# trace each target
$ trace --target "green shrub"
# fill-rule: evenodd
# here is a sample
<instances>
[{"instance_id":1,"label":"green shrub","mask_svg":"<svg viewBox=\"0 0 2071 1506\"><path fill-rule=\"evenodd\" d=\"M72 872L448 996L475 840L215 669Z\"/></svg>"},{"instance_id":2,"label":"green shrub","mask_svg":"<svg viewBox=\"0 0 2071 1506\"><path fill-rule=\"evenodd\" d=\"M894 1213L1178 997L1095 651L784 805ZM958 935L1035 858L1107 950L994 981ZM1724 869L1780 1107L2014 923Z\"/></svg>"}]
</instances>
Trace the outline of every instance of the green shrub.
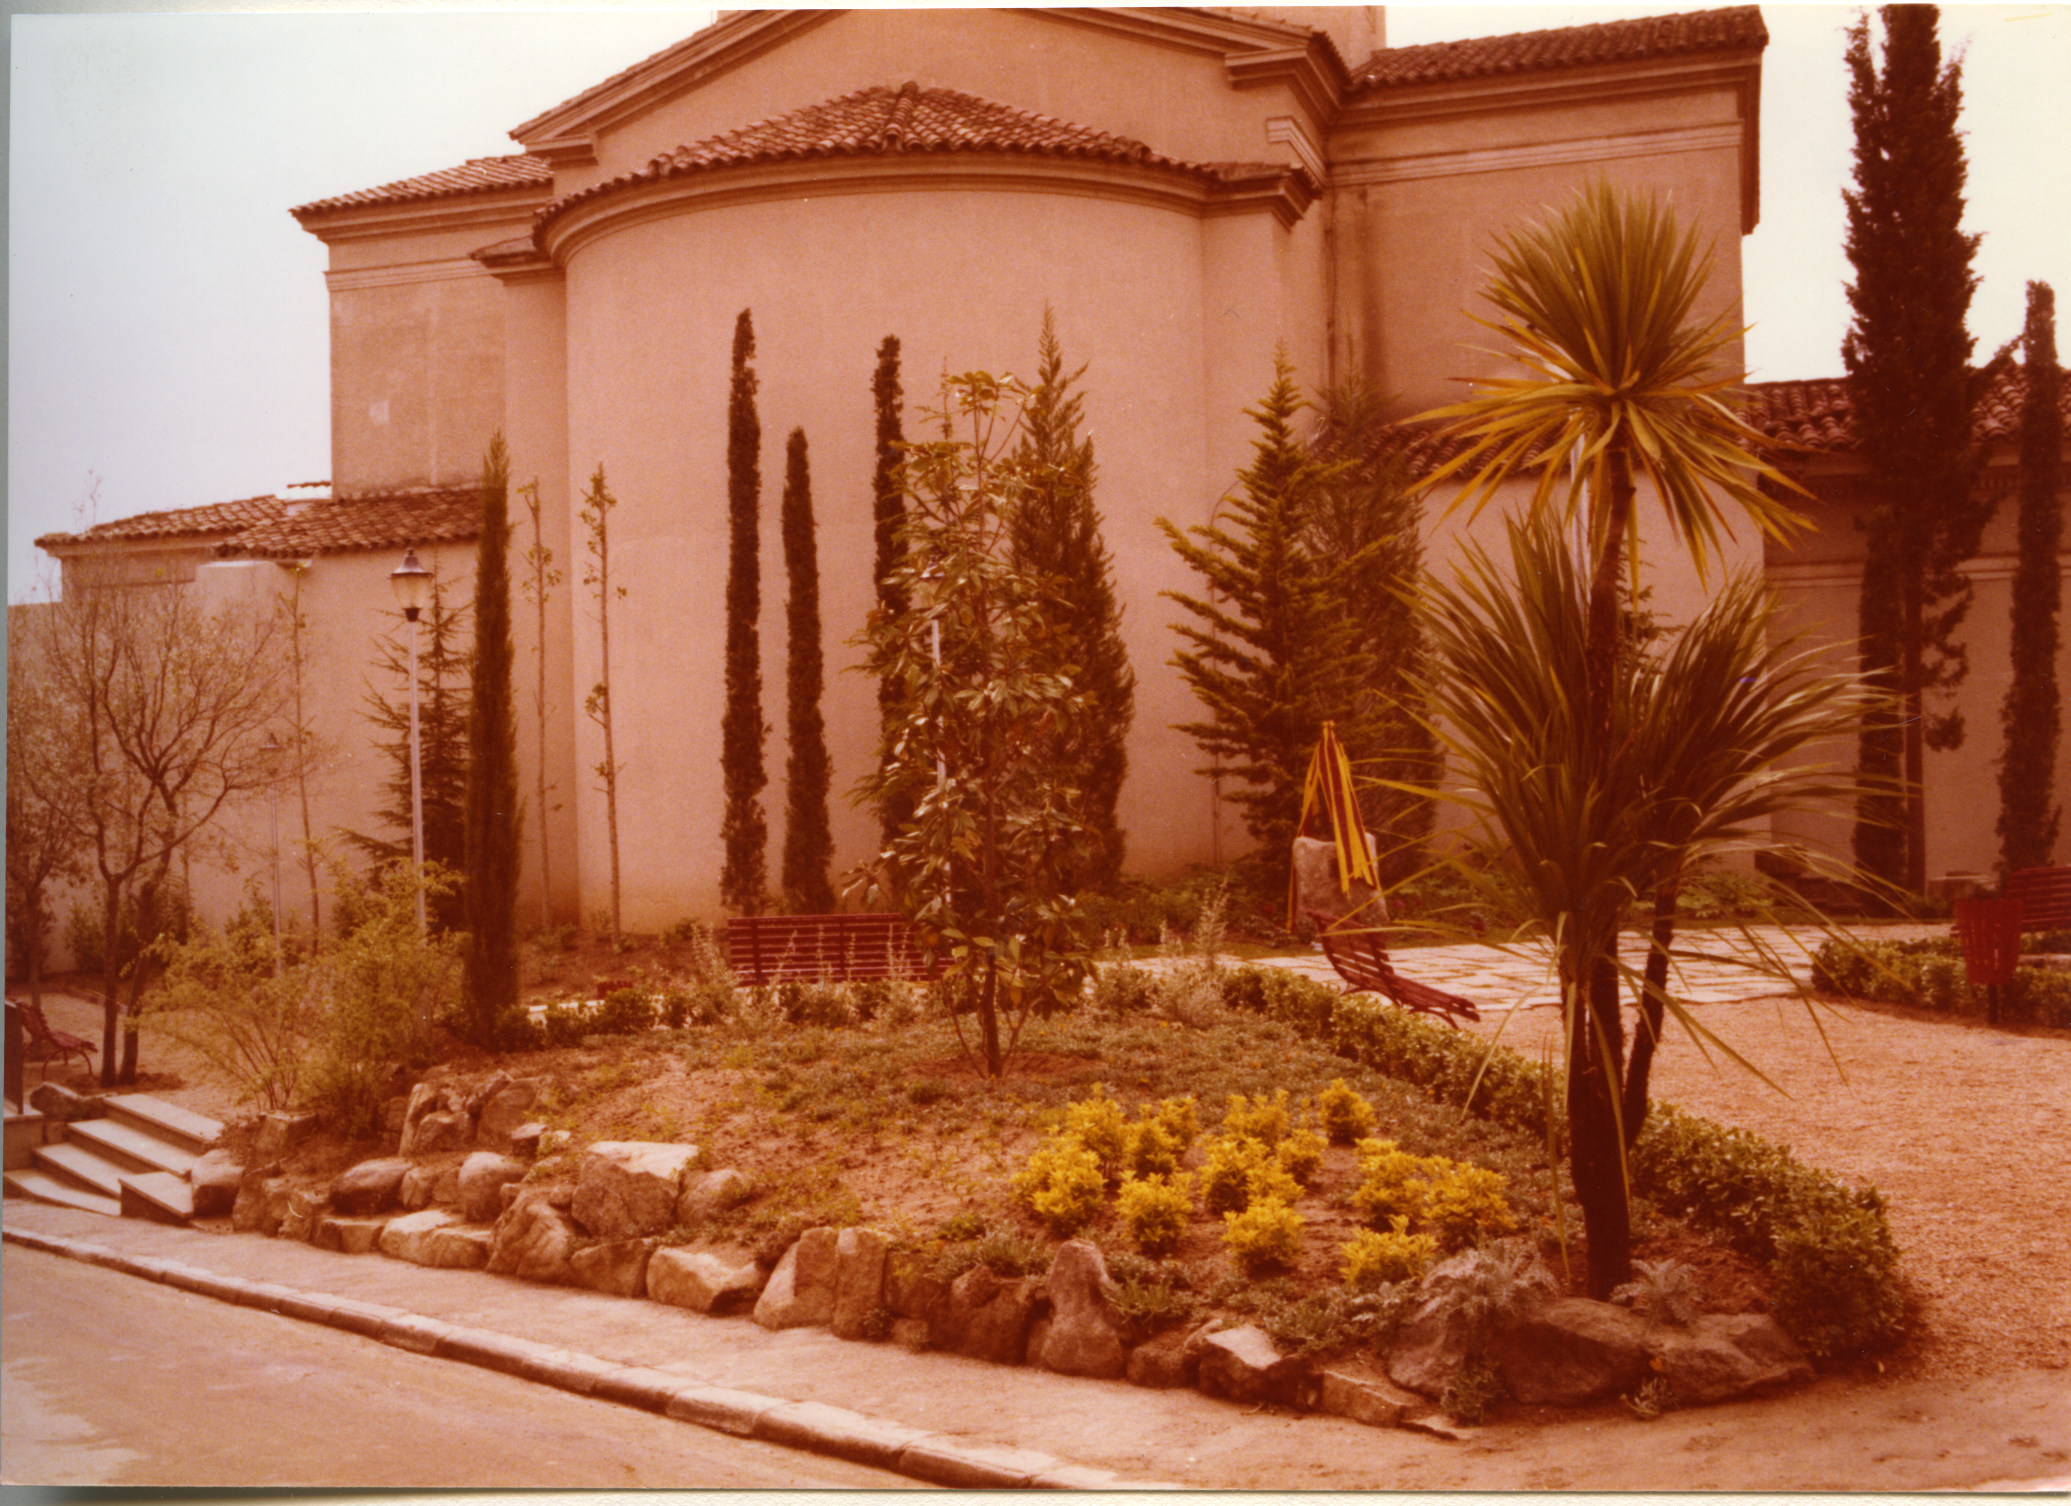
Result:
<instances>
[{"instance_id":1,"label":"green shrub","mask_svg":"<svg viewBox=\"0 0 2071 1506\"><path fill-rule=\"evenodd\" d=\"M1243 1210L1250 1201L1250 1173L1264 1153L1258 1142L1240 1137L1219 1137L1209 1142L1201 1174L1204 1206L1209 1213L1224 1213Z\"/></svg>"},{"instance_id":2,"label":"green shrub","mask_svg":"<svg viewBox=\"0 0 2071 1506\"><path fill-rule=\"evenodd\" d=\"M1312 1187L1320 1173L1326 1148L1324 1138L1312 1130L1305 1129L1290 1133L1276 1148L1276 1158L1280 1167L1304 1189Z\"/></svg>"},{"instance_id":3,"label":"green shrub","mask_svg":"<svg viewBox=\"0 0 2071 1506\"><path fill-rule=\"evenodd\" d=\"M591 1019L590 1028L596 1034L633 1034L652 1029L658 1016L655 1003L637 990L627 988L614 991L606 997Z\"/></svg>"},{"instance_id":4,"label":"green shrub","mask_svg":"<svg viewBox=\"0 0 2071 1506\"><path fill-rule=\"evenodd\" d=\"M545 1006L541 1023L544 1043L548 1048L561 1048L579 1044L585 1035L591 1033L591 1016L588 1006L577 1001L555 1000Z\"/></svg>"},{"instance_id":5,"label":"green shrub","mask_svg":"<svg viewBox=\"0 0 2071 1506\"><path fill-rule=\"evenodd\" d=\"M1342 1247L1344 1281L1348 1286L1365 1289L1416 1280L1432 1265L1439 1252L1438 1241L1430 1235L1408 1235L1406 1217L1396 1216L1387 1232L1363 1230Z\"/></svg>"},{"instance_id":6,"label":"green shrub","mask_svg":"<svg viewBox=\"0 0 2071 1506\"><path fill-rule=\"evenodd\" d=\"M1245 1211L1225 1213L1225 1242L1239 1268L1248 1276L1256 1276L1266 1270L1292 1267L1299 1254L1304 1220L1281 1197L1269 1196L1255 1200Z\"/></svg>"},{"instance_id":7,"label":"green shrub","mask_svg":"<svg viewBox=\"0 0 2071 1506\"><path fill-rule=\"evenodd\" d=\"M1957 940L1939 937L1912 941L1830 940L1822 944L1814 958L1813 986L1855 998L1927 1008L1973 1018L1985 1018L1990 1005L1986 988L1969 984ZM2000 1020L2060 1027L2071 1026L2071 974L2055 968L2022 966L2001 989Z\"/></svg>"},{"instance_id":8,"label":"green shrub","mask_svg":"<svg viewBox=\"0 0 2071 1506\"><path fill-rule=\"evenodd\" d=\"M1126 962L1100 965L1094 971L1086 992L1087 1001L1095 1010L1112 1015L1148 1014L1156 1000L1158 980L1148 970Z\"/></svg>"},{"instance_id":9,"label":"green shrub","mask_svg":"<svg viewBox=\"0 0 2071 1506\"><path fill-rule=\"evenodd\" d=\"M1129 1125L1122 1107L1107 1095L1105 1085L1096 1083L1089 1098L1067 1104L1062 1134L1075 1139L1097 1157L1103 1176L1118 1177L1129 1149Z\"/></svg>"},{"instance_id":10,"label":"green shrub","mask_svg":"<svg viewBox=\"0 0 2071 1506\"><path fill-rule=\"evenodd\" d=\"M1872 1191L1853 1199L1827 1198L1813 1203L1776 1236L1776 1257L1771 1267L1774 1309L1778 1320L1816 1361L1849 1360L1888 1349L1900 1338L1904 1307L1897 1283L1898 1252L1890 1233L1882 1199Z\"/></svg>"},{"instance_id":11,"label":"green shrub","mask_svg":"<svg viewBox=\"0 0 2071 1506\"><path fill-rule=\"evenodd\" d=\"M1283 1087L1270 1101L1262 1094L1248 1100L1242 1095L1230 1094L1222 1126L1224 1133L1256 1139L1269 1147L1276 1147L1289 1132L1288 1092Z\"/></svg>"},{"instance_id":12,"label":"green shrub","mask_svg":"<svg viewBox=\"0 0 2071 1506\"><path fill-rule=\"evenodd\" d=\"M1026 1167L1014 1179L1015 1190L1035 1215L1060 1238L1072 1238L1100 1213L1106 1186L1097 1154L1076 1138L1066 1135L1051 1137L1032 1154Z\"/></svg>"},{"instance_id":13,"label":"green shrub","mask_svg":"<svg viewBox=\"0 0 2071 1506\"><path fill-rule=\"evenodd\" d=\"M1349 1086L1343 1078L1337 1078L1316 1098L1317 1109L1324 1133L1330 1143L1348 1145L1371 1134L1377 1121L1372 1105Z\"/></svg>"},{"instance_id":14,"label":"green shrub","mask_svg":"<svg viewBox=\"0 0 2071 1506\"><path fill-rule=\"evenodd\" d=\"M1154 1258L1169 1254L1180 1242L1193 1211L1190 1177L1182 1172L1168 1177L1124 1177L1118 1196L1118 1212L1124 1232L1143 1254Z\"/></svg>"}]
</instances>

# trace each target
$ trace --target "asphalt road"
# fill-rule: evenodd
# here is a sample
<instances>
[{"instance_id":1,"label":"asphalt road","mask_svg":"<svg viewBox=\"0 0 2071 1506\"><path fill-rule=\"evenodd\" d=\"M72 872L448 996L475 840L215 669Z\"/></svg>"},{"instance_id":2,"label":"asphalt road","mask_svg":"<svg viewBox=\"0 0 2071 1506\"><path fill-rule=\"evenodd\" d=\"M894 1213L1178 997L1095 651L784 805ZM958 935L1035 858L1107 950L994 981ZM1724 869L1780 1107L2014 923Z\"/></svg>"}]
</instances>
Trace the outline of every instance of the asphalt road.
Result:
<instances>
[{"instance_id":1,"label":"asphalt road","mask_svg":"<svg viewBox=\"0 0 2071 1506\"><path fill-rule=\"evenodd\" d=\"M726 1435L188 1293L43 1253L11 1247L0 1305L0 1482L31 1485L432 1487L437 1488L914 1488L913 1481L886 1472Z\"/></svg>"}]
</instances>

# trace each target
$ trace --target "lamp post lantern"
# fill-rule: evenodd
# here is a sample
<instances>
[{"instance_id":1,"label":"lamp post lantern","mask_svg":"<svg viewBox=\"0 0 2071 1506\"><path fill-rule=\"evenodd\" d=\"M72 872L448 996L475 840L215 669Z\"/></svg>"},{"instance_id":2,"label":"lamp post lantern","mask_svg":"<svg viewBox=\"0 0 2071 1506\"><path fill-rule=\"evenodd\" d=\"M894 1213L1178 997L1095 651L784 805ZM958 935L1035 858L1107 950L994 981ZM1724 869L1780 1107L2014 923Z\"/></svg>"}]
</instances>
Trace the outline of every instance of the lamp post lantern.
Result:
<instances>
[{"instance_id":1,"label":"lamp post lantern","mask_svg":"<svg viewBox=\"0 0 2071 1506\"><path fill-rule=\"evenodd\" d=\"M402 564L389 576L395 597L410 627L408 658L410 705L410 739L412 850L416 887L416 918L421 936L427 933L422 869L424 860L423 841L418 670L418 623L432 574L419 563L413 548L407 548Z\"/></svg>"}]
</instances>

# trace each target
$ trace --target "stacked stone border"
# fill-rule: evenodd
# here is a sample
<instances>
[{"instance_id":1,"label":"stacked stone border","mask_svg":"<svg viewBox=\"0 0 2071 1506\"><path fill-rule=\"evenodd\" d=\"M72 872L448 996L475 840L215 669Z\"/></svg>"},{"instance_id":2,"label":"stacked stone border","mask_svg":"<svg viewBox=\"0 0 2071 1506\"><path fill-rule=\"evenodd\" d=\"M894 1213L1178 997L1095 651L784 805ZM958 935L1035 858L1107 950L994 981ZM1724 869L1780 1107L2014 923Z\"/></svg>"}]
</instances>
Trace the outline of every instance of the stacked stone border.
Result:
<instances>
[{"instance_id":1,"label":"stacked stone border","mask_svg":"<svg viewBox=\"0 0 2071 1506\"><path fill-rule=\"evenodd\" d=\"M337 1329L433 1358L460 1362L598 1400L629 1406L729 1435L835 1457L952 1489L1033 1489L1178 1490L1180 1485L1128 1481L1108 1471L1069 1463L1035 1451L970 1443L817 1402L797 1402L699 1382L650 1367L619 1365L584 1353L422 1316L395 1308L222 1274L181 1261L127 1254L92 1242L6 1227L0 1240L239 1306Z\"/></svg>"}]
</instances>

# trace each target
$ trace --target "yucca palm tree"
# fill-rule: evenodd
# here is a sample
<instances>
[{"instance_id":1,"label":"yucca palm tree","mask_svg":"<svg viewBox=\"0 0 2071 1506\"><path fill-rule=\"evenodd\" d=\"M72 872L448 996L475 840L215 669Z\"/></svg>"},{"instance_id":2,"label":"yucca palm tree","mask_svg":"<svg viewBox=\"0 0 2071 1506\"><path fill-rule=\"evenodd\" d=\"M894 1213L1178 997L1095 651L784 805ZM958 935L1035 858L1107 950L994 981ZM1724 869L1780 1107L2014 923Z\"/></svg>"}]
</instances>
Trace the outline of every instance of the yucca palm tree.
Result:
<instances>
[{"instance_id":1,"label":"yucca palm tree","mask_svg":"<svg viewBox=\"0 0 2071 1506\"><path fill-rule=\"evenodd\" d=\"M1695 313L1713 265L1658 197L1621 193L1599 180L1549 219L1502 238L1484 295L1498 317L1476 321L1501 336L1522 375L1477 379L1469 400L1425 414L1465 444L1428 478L1428 485L1460 484L1451 508L1477 514L1509 481L1537 473L1527 517L1583 528L1587 588L1585 616L1558 629L1579 634L1583 680L1563 689L1558 722L1512 748L1568 745L1589 754L1533 777L1554 781L1534 798L1547 853L1558 842L1579 844L1553 872L1579 887L1555 892L1534 879L1543 919L1558 932L1563 953L1572 1166L1589 1236L1591 1290L1601 1296L1626 1278L1630 1235L1619 1106L1620 1025L1615 912L1598 913L1617 883L1590 866L1608 859L1587 837L1615 812L1598 807L1621 797L1607 785L1621 670L1620 576L1637 562L1637 482L1649 481L1676 541L1707 572L1737 511L1763 533L1782 538L1803 525L1791 507L1761 486L1797 488L1752 451L1764 441L1726 401L1740 374L1723 368L1739 329L1725 312L1703 321ZM1539 667L1520 660L1510 673L1543 679Z\"/></svg>"},{"instance_id":2,"label":"yucca palm tree","mask_svg":"<svg viewBox=\"0 0 2071 1506\"><path fill-rule=\"evenodd\" d=\"M1798 762L1812 747L1856 727L1870 699L1854 675L1822 670L1811 651L1772 638L1773 606L1757 575L1737 575L1662 652L1621 655L1603 731L1592 719L1585 570L1550 518L1510 524L1510 571L1473 549L1454 585L1426 584L1419 598L1436 663L1424 687L1437 734L1464 783L1443 796L1469 808L1489 835L1488 847L1514 871L1553 950L1568 1009L1570 1146L1589 1239L1590 1290L1601 1296L1622 1280L1629 1239L1623 1159L1646 1117L1650 1063L1670 1014L1696 1038L1735 1055L1683 1010L1668 987L1671 961L1703 954L1674 949L1674 899L1690 864L1756 844L1773 815L1855 797L1853 776L1824 764ZM1639 972L1618 962L1616 934L1630 905L1655 902L1653 947ZM1618 998L1628 985L1640 1000L1630 1060L1626 1061Z\"/></svg>"}]
</instances>

